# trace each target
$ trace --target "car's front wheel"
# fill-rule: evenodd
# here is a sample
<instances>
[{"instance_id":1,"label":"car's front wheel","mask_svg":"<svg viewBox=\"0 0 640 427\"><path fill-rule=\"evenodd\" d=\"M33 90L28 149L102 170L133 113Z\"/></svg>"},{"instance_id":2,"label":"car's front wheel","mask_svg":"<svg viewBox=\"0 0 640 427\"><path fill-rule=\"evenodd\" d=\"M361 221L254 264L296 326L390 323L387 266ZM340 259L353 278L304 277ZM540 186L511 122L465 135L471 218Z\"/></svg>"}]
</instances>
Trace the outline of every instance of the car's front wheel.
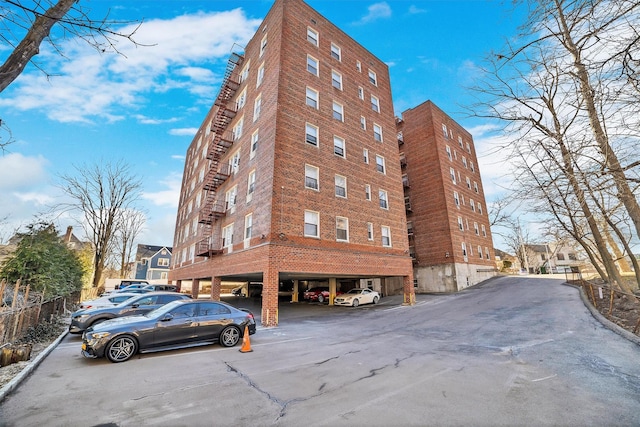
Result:
<instances>
[{"instance_id":1,"label":"car's front wheel","mask_svg":"<svg viewBox=\"0 0 640 427\"><path fill-rule=\"evenodd\" d=\"M358 307L359 305L359 301L358 299L354 299L352 303L353 308L354 307Z\"/></svg>"},{"instance_id":2,"label":"car's front wheel","mask_svg":"<svg viewBox=\"0 0 640 427\"><path fill-rule=\"evenodd\" d=\"M124 362L132 358L137 353L138 347L138 343L134 337L127 335L118 336L109 343L106 350L106 355L109 360L114 363Z\"/></svg>"},{"instance_id":3,"label":"car's front wheel","mask_svg":"<svg viewBox=\"0 0 640 427\"><path fill-rule=\"evenodd\" d=\"M233 347L239 342L240 338L240 332L238 328L234 326L227 326L221 333L219 341L222 346L227 347Z\"/></svg>"},{"instance_id":4,"label":"car's front wheel","mask_svg":"<svg viewBox=\"0 0 640 427\"><path fill-rule=\"evenodd\" d=\"M376 295L373 299L373 304L377 304L379 300L379 297L377 296Z\"/></svg>"}]
</instances>

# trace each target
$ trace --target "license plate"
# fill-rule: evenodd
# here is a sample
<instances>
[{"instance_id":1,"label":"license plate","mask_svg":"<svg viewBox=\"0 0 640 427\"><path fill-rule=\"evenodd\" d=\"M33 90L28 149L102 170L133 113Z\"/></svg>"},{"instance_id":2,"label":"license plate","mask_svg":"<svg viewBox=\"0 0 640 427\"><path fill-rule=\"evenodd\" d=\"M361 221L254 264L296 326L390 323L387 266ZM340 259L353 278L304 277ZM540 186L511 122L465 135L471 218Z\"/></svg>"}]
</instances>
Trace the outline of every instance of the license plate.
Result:
<instances>
[{"instance_id":1,"label":"license plate","mask_svg":"<svg viewBox=\"0 0 640 427\"><path fill-rule=\"evenodd\" d=\"M82 346L82 350L85 351L86 351L87 347L85 343L83 343Z\"/></svg>"}]
</instances>

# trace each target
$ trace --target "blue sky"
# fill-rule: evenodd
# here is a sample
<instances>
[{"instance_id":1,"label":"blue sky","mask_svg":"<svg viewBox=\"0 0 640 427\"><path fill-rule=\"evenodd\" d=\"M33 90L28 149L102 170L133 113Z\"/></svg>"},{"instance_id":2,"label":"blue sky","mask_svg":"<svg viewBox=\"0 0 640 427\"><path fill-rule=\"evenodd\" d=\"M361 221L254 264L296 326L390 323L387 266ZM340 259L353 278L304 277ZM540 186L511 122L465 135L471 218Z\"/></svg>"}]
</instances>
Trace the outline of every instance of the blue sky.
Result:
<instances>
[{"instance_id":1,"label":"blue sky","mask_svg":"<svg viewBox=\"0 0 640 427\"><path fill-rule=\"evenodd\" d=\"M0 158L0 218L9 217L0 227L0 242L7 240L16 228L30 223L38 213L65 199L56 185L59 175L72 173L75 166L123 160L131 164L144 183L142 204L147 214L147 223L138 243L170 246L173 242L173 233L186 149L217 94L228 56L235 44L242 46L249 40L273 3L265 0L222 1L168 0L82 0L80 4L90 8L92 18L102 18L110 7L112 20L145 20L134 37L142 47L120 40L117 46L123 55L100 54L81 41L69 38L58 42L66 57L57 54L49 44L43 44L41 52L20 77L0 95L0 119L10 128L15 141ZM514 36L521 15L513 12L511 2L471 0L428 1L422 0L389 0L381 2L361 0L307 0L308 4L389 65L396 114L430 99L471 132L481 156L479 162L488 203L499 191L498 182L503 171L489 155L482 156L490 147L489 124L468 117L461 106L473 102L468 89L477 81L479 64L490 51L499 51L505 39ZM76 218L63 216L55 220L62 231L70 224L82 235ZM0 45L0 60L4 61L9 52L7 45Z\"/></svg>"}]
</instances>

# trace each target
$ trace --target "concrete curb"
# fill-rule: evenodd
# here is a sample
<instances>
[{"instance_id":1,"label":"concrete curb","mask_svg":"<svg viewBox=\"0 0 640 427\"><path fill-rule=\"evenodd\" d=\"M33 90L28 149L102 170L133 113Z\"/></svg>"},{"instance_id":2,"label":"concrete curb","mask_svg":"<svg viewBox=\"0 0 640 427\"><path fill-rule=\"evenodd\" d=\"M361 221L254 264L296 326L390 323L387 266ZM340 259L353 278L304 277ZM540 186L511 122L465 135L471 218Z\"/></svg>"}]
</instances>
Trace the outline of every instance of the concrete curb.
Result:
<instances>
[{"instance_id":1,"label":"concrete curb","mask_svg":"<svg viewBox=\"0 0 640 427\"><path fill-rule=\"evenodd\" d=\"M583 287L564 282L563 284L578 289L581 299L594 318L600 322L604 327L618 334L624 338L640 346L640 337L632 333L612 322L603 315L594 307L585 293Z\"/></svg>"},{"instance_id":2,"label":"concrete curb","mask_svg":"<svg viewBox=\"0 0 640 427\"><path fill-rule=\"evenodd\" d=\"M34 359L15 377L8 383L0 389L0 402L2 402L6 396L16 388L28 375L32 373L35 369L64 338L68 334L68 330L65 330L59 337L44 350L38 354L38 356Z\"/></svg>"}]
</instances>

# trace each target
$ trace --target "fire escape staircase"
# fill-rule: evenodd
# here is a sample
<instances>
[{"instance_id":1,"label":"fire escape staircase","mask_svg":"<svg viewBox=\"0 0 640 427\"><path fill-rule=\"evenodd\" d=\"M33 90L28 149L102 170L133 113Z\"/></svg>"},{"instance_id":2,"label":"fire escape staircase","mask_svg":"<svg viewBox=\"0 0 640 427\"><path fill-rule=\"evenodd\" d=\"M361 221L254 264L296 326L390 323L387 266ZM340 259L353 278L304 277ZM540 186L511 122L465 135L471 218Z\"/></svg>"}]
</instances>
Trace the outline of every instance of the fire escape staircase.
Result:
<instances>
[{"instance_id":1,"label":"fire escape staircase","mask_svg":"<svg viewBox=\"0 0 640 427\"><path fill-rule=\"evenodd\" d=\"M220 162L233 143L233 136L231 131L227 129L237 113L236 106L232 101L240 85L239 76L239 68L245 59L241 54L233 53L228 62L223 82L219 93L214 103L215 112L211 124L210 142L207 157L211 162L204 183L205 198L204 203L199 213L198 243L196 245L196 256L207 257L222 253L220 230L219 225L214 234L214 226L216 221L224 216L226 212L226 205L224 198L220 199L217 190L230 176L231 170L229 164Z\"/></svg>"}]
</instances>

